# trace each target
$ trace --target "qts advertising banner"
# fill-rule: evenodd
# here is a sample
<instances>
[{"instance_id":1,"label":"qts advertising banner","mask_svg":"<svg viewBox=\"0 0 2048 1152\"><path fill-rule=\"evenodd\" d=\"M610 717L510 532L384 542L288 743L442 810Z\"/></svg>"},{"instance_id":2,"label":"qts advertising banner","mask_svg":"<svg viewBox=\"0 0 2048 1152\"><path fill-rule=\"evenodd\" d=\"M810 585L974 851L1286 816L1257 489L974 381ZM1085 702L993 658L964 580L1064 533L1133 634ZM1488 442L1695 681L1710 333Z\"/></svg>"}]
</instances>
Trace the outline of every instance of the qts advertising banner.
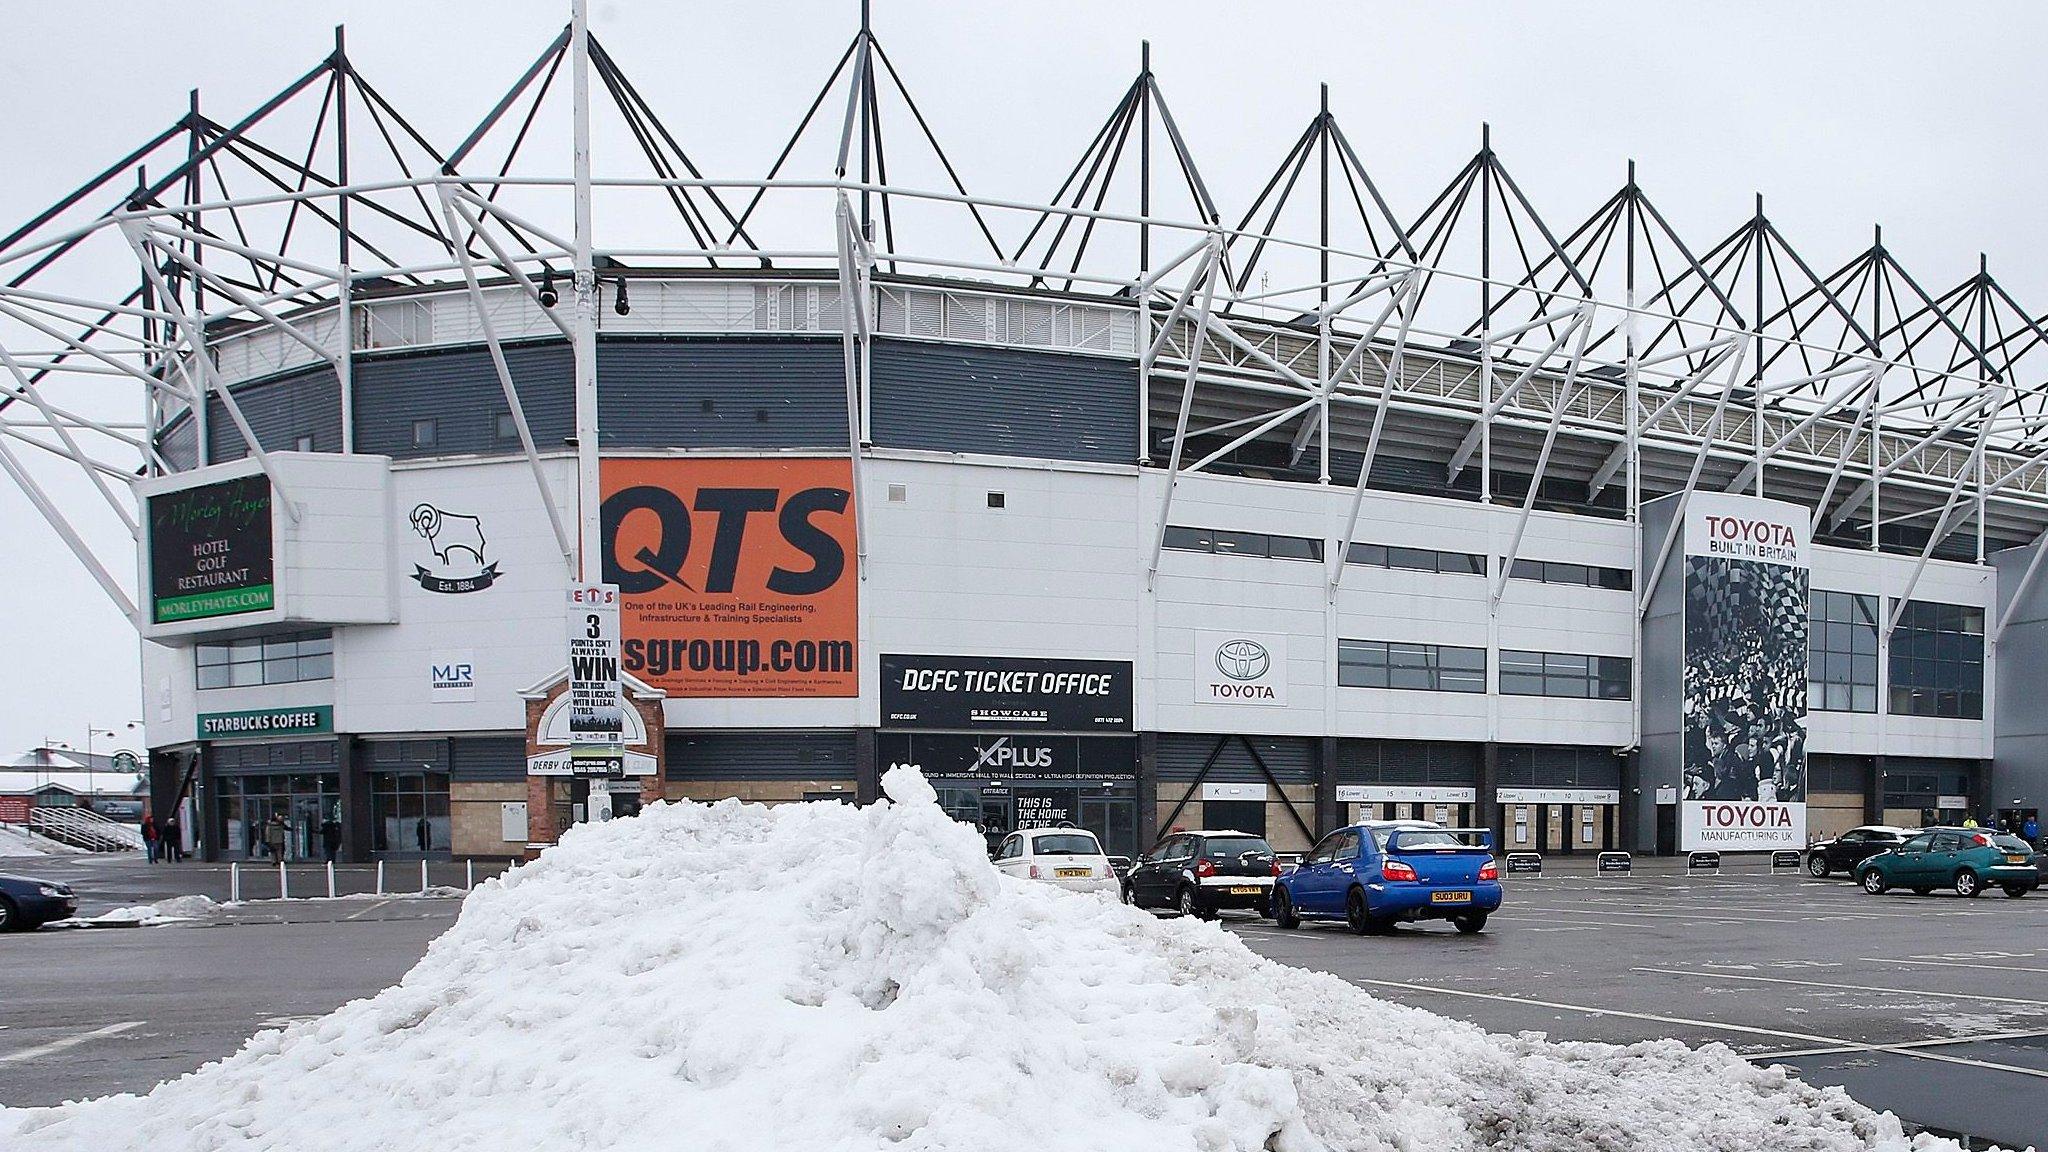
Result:
<instances>
[{"instance_id":1,"label":"qts advertising banner","mask_svg":"<svg viewBox=\"0 0 2048 1152\"><path fill-rule=\"evenodd\" d=\"M1806 841L1806 751L1809 549L1809 512L1798 505L1719 493L1694 493L1685 506L1684 664L1683 668L1684 800L1681 811L1682 850L1803 849Z\"/></svg>"},{"instance_id":2,"label":"qts advertising banner","mask_svg":"<svg viewBox=\"0 0 2048 1152\"><path fill-rule=\"evenodd\" d=\"M159 624L271 610L274 606L272 497L268 478L260 473L151 496L148 503L151 622Z\"/></svg>"},{"instance_id":3,"label":"qts advertising banner","mask_svg":"<svg viewBox=\"0 0 2048 1152\"><path fill-rule=\"evenodd\" d=\"M850 461L843 459L608 459L602 463L603 579L622 593L624 671L677 697L850 697L858 695L857 555Z\"/></svg>"}]
</instances>

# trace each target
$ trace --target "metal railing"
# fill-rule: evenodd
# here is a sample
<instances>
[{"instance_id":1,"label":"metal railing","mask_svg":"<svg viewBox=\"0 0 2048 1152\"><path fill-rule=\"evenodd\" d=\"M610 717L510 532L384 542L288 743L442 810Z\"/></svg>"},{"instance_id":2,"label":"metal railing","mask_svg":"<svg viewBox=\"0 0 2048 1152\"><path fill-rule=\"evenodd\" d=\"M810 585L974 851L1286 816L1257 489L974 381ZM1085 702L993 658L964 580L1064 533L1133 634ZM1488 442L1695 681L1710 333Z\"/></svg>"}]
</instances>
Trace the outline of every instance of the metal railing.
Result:
<instances>
[{"instance_id":1,"label":"metal railing","mask_svg":"<svg viewBox=\"0 0 2048 1152\"><path fill-rule=\"evenodd\" d=\"M134 851L144 848L144 842L138 828L111 819L89 809L70 807L35 807L30 810L27 825L29 830L47 838L96 852Z\"/></svg>"}]
</instances>

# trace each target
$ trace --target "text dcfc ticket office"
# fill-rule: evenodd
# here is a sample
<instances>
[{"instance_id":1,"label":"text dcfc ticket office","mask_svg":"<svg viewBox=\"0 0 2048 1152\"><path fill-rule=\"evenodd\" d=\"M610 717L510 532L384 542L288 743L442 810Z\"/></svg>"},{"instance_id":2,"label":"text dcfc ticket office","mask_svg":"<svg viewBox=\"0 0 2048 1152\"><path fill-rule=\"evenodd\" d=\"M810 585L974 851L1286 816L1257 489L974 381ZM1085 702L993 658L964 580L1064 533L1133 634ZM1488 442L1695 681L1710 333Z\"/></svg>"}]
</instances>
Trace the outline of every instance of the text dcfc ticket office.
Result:
<instances>
[{"instance_id":1,"label":"text dcfc ticket office","mask_svg":"<svg viewBox=\"0 0 2048 1152\"><path fill-rule=\"evenodd\" d=\"M992 846L1014 829L1072 824L1094 832L1111 855L1137 854L1137 743L1133 731L1133 665L1126 661L1082 660L884 653L880 658L882 727L877 737L877 760L884 765L913 764L929 779L950 815L981 830Z\"/></svg>"}]
</instances>

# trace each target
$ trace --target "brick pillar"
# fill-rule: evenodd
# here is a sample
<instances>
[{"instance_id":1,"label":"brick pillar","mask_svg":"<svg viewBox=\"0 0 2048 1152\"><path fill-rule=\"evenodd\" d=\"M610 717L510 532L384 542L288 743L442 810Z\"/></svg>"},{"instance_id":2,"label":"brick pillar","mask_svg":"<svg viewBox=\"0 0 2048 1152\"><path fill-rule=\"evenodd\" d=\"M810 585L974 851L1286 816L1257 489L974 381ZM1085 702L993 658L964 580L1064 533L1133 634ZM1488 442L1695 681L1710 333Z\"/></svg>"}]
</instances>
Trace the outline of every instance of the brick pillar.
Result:
<instances>
[{"instance_id":1,"label":"brick pillar","mask_svg":"<svg viewBox=\"0 0 2048 1152\"><path fill-rule=\"evenodd\" d=\"M663 799L666 774L666 759L665 718L662 698L646 699L635 698L632 703L641 716L647 739L638 749L652 756L655 762L655 769L652 775L640 779L640 799L643 806Z\"/></svg>"},{"instance_id":2,"label":"brick pillar","mask_svg":"<svg viewBox=\"0 0 2048 1152\"><path fill-rule=\"evenodd\" d=\"M854 769L856 774L855 789L855 802L862 805L874 803L881 798L879 780L881 772L878 763L876 730L871 728L860 728L855 731Z\"/></svg>"},{"instance_id":3,"label":"brick pillar","mask_svg":"<svg viewBox=\"0 0 2048 1152\"><path fill-rule=\"evenodd\" d=\"M552 791L553 777L535 775L527 775L527 845L525 856L530 859L537 855L538 847L556 843L562 830L556 827ZM544 752L538 741L540 719L550 701L561 692L563 686L559 686L544 697L526 700L526 754L529 759Z\"/></svg>"}]
</instances>

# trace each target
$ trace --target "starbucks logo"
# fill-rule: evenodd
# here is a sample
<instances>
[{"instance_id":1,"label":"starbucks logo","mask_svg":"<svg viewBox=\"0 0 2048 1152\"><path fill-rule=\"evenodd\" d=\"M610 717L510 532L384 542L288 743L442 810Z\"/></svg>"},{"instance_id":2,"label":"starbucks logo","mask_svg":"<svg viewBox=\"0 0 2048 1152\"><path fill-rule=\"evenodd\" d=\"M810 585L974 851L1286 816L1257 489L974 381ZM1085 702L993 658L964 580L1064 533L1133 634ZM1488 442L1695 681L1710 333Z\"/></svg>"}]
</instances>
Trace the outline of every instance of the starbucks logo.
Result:
<instances>
[{"instance_id":1,"label":"starbucks logo","mask_svg":"<svg viewBox=\"0 0 2048 1152\"><path fill-rule=\"evenodd\" d=\"M1236 639L1225 642L1217 648L1216 665L1221 675L1236 681L1245 682L1258 679L1270 669L1271 660L1268 651L1261 643L1247 639Z\"/></svg>"}]
</instances>

